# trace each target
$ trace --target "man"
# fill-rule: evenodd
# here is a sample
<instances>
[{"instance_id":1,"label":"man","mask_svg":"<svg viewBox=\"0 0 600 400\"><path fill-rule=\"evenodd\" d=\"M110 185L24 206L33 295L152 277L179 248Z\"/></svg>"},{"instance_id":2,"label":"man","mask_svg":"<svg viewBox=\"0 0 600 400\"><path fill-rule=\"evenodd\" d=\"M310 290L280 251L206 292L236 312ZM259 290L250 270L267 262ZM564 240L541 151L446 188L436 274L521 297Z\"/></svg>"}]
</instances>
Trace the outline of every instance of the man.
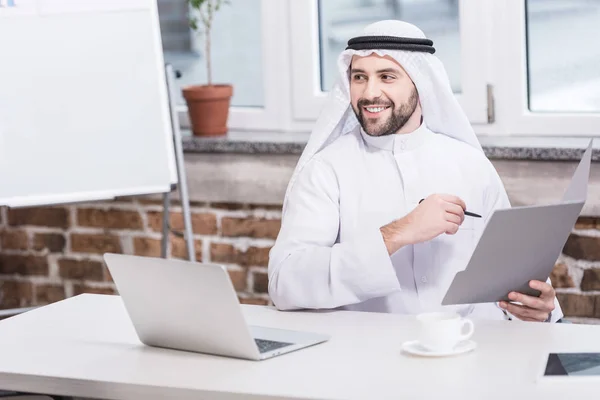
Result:
<instances>
[{"instance_id":1,"label":"man","mask_svg":"<svg viewBox=\"0 0 600 400\"><path fill-rule=\"evenodd\" d=\"M383 21L367 26L362 36L352 39L338 61L340 79L333 89L289 184L284 203L281 231L270 253L269 270L269 294L278 309L341 309L413 314L429 311L450 310L474 317L497 319L514 317L529 321L557 321L562 315L553 288L548 282L531 281L531 286L543 294L538 298L511 292L510 299L521 304L508 303L442 307L441 302L456 272L464 269L487 220L495 209L509 207L510 203L498 174L484 154L471 126L452 93L443 65L433 54L432 42L415 26L399 21ZM465 215L466 210L479 214L482 218Z\"/></svg>"}]
</instances>

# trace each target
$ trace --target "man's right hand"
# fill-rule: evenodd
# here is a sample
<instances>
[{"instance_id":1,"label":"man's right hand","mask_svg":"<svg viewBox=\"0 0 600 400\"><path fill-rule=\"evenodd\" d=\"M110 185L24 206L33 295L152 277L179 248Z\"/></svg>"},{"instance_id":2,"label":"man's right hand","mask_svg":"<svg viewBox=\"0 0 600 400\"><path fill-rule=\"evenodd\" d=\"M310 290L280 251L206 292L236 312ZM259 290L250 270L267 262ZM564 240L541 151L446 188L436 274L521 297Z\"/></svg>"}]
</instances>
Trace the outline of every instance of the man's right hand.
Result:
<instances>
[{"instance_id":1,"label":"man's right hand","mask_svg":"<svg viewBox=\"0 0 600 400\"><path fill-rule=\"evenodd\" d=\"M432 239L444 233L452 235L456 233L464 220L464 213L466 206L463 200L456 196L445 194L435 194L428 197L419 204L415 209L404 217L388 224L381 228L382 235L387 248L390 255L402 247L408 245L424 242Z\"/></svg>"}]
</instances>

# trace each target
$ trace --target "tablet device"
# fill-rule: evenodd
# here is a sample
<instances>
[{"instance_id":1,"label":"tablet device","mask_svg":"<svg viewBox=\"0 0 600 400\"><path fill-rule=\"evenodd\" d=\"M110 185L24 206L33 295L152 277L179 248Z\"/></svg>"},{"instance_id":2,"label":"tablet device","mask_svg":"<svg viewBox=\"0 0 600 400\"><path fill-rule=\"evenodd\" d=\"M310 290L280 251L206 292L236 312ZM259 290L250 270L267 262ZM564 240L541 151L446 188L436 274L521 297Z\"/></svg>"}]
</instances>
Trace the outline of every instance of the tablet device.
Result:
<instances>
[{"instance_id":1,"label":"tablet device","mask_svg":"<svg viewBox=\"0 0 600 400\"><path fill-rule=\"evenodd\" d=\"M581 376L598 376L600 380L600 353L594 352L568 353L549 353L544 366L543 377L558 377Z\"/></svg>"}]
</instances>

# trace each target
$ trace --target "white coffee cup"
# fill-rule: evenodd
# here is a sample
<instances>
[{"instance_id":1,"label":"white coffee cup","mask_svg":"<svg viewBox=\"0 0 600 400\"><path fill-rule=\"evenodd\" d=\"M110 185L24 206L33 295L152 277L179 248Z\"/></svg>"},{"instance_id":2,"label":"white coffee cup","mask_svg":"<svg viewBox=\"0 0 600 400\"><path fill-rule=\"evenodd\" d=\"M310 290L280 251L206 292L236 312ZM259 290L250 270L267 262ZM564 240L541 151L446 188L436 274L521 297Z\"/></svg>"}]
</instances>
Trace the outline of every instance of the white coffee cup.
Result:
<instances>
[{"instance_id":1,"label":"white coffee cup","mask_svg":"<svg viewBox=\"0 0 600 400\"><path fill-rule=\"evenodd\" d=\"M455 347L459 343L470 338L474 332L474 325L472 321L466 318L462 318L459 314L451 312L434 312L420 314L416 317L420 324L420 335L419 340L421 345L431 351L440 352L452 351ZM464 332L466 326L468 331Z\"/></svg>"}]
</instances>

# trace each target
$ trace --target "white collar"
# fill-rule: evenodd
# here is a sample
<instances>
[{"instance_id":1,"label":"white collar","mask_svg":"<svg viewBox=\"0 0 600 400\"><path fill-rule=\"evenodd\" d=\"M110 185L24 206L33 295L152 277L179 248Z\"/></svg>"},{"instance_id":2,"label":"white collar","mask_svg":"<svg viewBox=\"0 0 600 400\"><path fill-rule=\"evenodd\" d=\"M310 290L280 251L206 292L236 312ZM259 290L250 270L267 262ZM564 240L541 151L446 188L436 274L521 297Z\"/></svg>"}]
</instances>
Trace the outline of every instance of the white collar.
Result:
<instances>
[{"instance_id":1,"label":"white collar","mask_svg":"<svg viewBox=\"0 0 600 400\"><path fill-rule=\"evenodd\" d=\"M410 133L398 134L394 134L383 136L371 136L365 133L363 129L360 129L361 135L368 146L374 147L382 150L391 151L396 154L413 150L419 148L435 134L428 129L423 122L416 130Z\"/></svg>"}]
</instances>

